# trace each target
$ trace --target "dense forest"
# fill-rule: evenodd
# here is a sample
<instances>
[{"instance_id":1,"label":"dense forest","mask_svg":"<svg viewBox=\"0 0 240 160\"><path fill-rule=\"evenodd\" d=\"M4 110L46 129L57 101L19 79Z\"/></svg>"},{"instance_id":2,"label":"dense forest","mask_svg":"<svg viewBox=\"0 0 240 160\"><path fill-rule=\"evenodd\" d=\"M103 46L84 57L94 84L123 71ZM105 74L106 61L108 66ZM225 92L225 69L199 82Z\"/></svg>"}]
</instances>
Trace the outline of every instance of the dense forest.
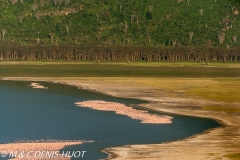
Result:
<instances>
[{"instance_id":1,"label":"dense forest","mask_svg":"<svg viewBox=\"0 0 240 160\"><path fill-rule=\"evenodd\" d=\"M195 47L191 48L187 47L147 47L115 46L103 47L79 46L60 45L58 46L16 46L14 47L10 46L6 46L1 48L1 57L4 57L4 60L27 60L58 61L64 60L69 61L92 61L96 62L113 61L124 61L128 62L135 61L149 61L147 62L156 61L182 62L186 61L191 62L230 62L236 62L240 61L240 50L236 48L219 48L213 47L205 48Z\"/></svg>"},{"instance_id":2,"label":"dense forest","mask_svg":"<svg viewBox=\"0 0 240 160\"><path fill-rule=\"evenodd\" d=\"M216 62L235 62L240 61L240 42L237 37L240 35L239 2L232 0L160 0L162 1L154 0L90 0L86 1L78 0L0 0L0 30L1 34L0 39L0 60L66 60L110 61L173 61Z\"/></svg>"}]
</instances>

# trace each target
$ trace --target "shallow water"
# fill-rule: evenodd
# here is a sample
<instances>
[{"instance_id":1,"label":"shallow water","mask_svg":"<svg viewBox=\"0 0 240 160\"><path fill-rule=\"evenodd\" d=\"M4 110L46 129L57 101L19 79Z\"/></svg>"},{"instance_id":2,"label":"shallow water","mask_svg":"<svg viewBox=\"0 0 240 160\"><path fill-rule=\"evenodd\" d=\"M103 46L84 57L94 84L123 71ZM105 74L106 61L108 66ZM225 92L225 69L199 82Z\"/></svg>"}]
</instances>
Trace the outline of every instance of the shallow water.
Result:
<instances>
[{"instance_id":1,"label":"shallow water","mask_svg":"<svg viewBox=\"0 0 240 160\"><path fill-rule=\"evenodd\" d=\"M149 144L182 139L202 132L208 129L220 126L216 121L208 119L184 116L174 115L163 113L159 113L173 117L173 124L143 124L138 120L134 120L122 115L118 115L113 112L98 111L87 108L78 107L73 104L76 102L90 100L100 100L123 103L128 105L132 104L147 103L144 101L113 97L78 89L77 87L59 84L41 82L39 83L49 88L47 89L34 89L28 86L32 82L0 81L0 143L7 143L19 140L59 139L60 140L94 140L94 142L81 145L68 147L64 148L65 151L83 151L87 151L82 159L89 159L93 160L107 157L107 154L100 151L104 148L132 144Z\"/></svg>"}]
</instances>

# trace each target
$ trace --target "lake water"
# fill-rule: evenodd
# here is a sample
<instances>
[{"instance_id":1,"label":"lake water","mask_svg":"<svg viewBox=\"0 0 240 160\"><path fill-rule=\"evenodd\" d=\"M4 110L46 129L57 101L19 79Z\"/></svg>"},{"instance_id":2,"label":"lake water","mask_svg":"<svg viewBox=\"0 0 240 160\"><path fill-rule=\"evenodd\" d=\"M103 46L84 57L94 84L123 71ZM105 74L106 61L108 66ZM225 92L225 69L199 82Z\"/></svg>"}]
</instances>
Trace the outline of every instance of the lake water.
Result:
<instances>
[{"instance_id":1,"label":"lake water","mask_svg":"<svg viewBox=\"0 0 240 160\"><path fill-rule=\"evenodd\" d=\"M123 103L128 105L132 104L147 103L143 101L132 99L117 98L101 94L79 89L76 87L66 85L42 82L39 83L49 88L47 89L34 89L28 85L32 82L0 81L0 143L8 143L17 140L31 140L48 139L71 140L94 140L94 142L65 148L66 151L72 150L87 151L82 159L86 159L95 160L108 157L101 150L105 148L125 145L130 144L151 144L182 139L202 132L208 129L220 126L220 124L213 120L201 118L174 115L163 113L159 114L173 116L173 124L143 124L138 120L134 120L126 116L114 114L114 112L100 111L75 106L75 102L87 100L100 100Z\"/></svg>"}]
</instances>

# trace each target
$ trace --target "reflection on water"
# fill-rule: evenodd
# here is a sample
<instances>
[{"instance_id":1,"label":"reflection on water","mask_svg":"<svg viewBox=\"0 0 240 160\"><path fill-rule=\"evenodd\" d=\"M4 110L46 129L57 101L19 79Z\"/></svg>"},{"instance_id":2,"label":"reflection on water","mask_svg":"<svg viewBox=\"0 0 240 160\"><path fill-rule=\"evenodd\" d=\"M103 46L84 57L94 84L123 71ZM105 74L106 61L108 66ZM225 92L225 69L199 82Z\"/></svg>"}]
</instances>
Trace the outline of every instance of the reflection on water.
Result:
<instances>
[{"instance_id":1,"label":"reflection on water","mask_svg":"<svg viewBox=\"0 0 240 160\"><path fill-rule=\"evenodd\" d=\"M34 89L29 86L31 82L0 81L0 129L0 143L12 142L16 140L24 139L29 140L49 139L70 140L94 140L94 143L87 143L83 145L66 147L64 150L87 150L84 159L98 159L108 157L105 153L101 152L102 148L112 147L129 144L141 144L160 143L166 141L171 141L185 138L195 134L200 133L207 129L220 126L217 122L207 119L184 116L165 114L173 117L173 124L143 124L138 120L134 120L128 117L122 115L118 115L113 112L99 111L86 108L78 107L73 103L88 100L100 100L123 103L128 105L133 104L146 103L146 102L138 100L113 97L78 89L75 87L65 85L40 82L40 84L49 89Z\"/></svg>"}]
</instances>

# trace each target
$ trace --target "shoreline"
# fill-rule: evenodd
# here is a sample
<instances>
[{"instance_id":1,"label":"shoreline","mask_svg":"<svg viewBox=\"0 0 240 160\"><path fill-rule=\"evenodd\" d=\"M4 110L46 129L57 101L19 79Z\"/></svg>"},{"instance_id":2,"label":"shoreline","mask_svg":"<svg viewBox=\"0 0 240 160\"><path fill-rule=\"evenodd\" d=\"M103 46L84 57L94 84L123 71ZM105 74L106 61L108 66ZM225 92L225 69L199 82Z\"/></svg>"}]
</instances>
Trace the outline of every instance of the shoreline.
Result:
<instances>
[{"instance_id":1,"label":"shoreline","mask_svg":"<svg viewBox=\"0 0 240 160\"><path fill-rule=\"evenodd\" d=\"M155 103L141 104L140 107L141 107L159 112L164 112L174 114L189 116L194 116L204 118L208 118L216 120L224 126L207 130L202 133L195 135L189 137L181 140L166 142L159 144L135 145L128 145L104 149L103 151L109 155L108 159L150 159L160 159L175 159L176 157L179 159L206 159L227 158L226 155L236 154L240 154L240 149L237 147L240 142L240 126L237 124L240 120L240 115L231 113L210 111L199 109L199 106L206 104L225 105L229 105L229 103L217 102L211 100L191 98L162 97L156 96L153 94L145 95L146 90L151 91L149 88L135 88L133 89L126 86L120 86L112 84L108 86L104 86L104 83L101 83L101 80L95 81L89 81L86 79L73 78L55 77L56 78L48 77L43 78L37 77L2 77L0 80L30 81L42 81L46 82L57 83L74 86L79 88L101 93L102 94L119 97L140 99ZM230 104L235 106L239 106L240 102Z\"/></svg>"}]
</instances>

